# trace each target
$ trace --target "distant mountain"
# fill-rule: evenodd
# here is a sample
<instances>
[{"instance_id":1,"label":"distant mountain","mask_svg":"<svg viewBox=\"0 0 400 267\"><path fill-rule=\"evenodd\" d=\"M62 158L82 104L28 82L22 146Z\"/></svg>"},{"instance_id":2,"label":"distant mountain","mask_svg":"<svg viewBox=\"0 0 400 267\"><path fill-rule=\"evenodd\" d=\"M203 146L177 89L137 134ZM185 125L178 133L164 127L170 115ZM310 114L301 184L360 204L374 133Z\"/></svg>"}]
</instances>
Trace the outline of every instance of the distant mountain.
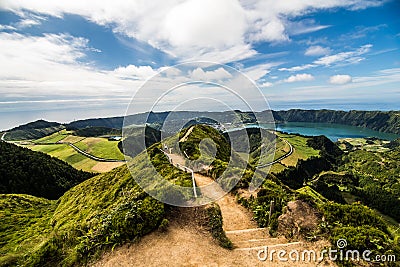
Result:
<instances>
[{"instance_id":1,"label":"distant mountain","mask_svg":"<svg viewBox=\"0 0 400 267\"><path fill-rule=\"evenodd\" d=\"M15 193L28 194L39 197L43 197L49 199L57 199L69 189L76 185L93 176L93 174L77 170L63 161L50 156L46 154L4 142L0 142L0 193L7 194Z\"/></svg>"},{"instance_id":2,"label":"distant mountain","mask_svg":"<svg viewBox=\"0 0 400 267\"><path fill-rule=\"evenodd\" d=\"M27 124L16 127L8 131L4 138L7 140L23 140L36 139L41 138L61 130L65 128L65 126L59 123L55 122L50 122L43 120L36 120L38 121L31 122Z\"/></svg>"},{"instance_id":3,"label":"distant mountain","mask_svg":"<svg viewBox=\"0 0 400 267\"><path fill-rule=\"evenodd\" d=\"M121 129L122 128L117 129L115 128L111 128L100 126L89 126L87 127L75 130L75 135L85 137L91 137L106 136L115 135L119 136L122 134Z\"/></svg>"},{"instance_id":4,"label":"distant mountain","mask_svg":"<svg viewBox=\"0 0 400 267\"><path fill-rule=\"evenodd\" d=\"M273 111L274 117L277 122L301 122L324 123L332 123L363 127L378 131L390 133L400 134L400 111L390 111L386 112L382 111L354 111L356 110L348 111L322 110L308 110L292 109L294 110L282 111Z\"/></svg>"},{"instance_id":5,"label":"distant mountain","mask_svg":"<svg viewBox=\"0 0 400 267\"><path fill-rule=\"evenodd\" d=\"M5 137L6 140L23 140L40 138L65 128L72 130L83 129L89 127L102 127L110 129L121 129L124 125L142 125L147 124L156 129L168 132L175 132L181 128L185 122L198 118L212 118L222 124L229 123L233 124L250 123L256 123L255 115L260 115L271 111L264 111L259 113L235 111L215 112L206 112L178 111L176 112L142 113L123 117L97 118L74 121L68 124L63 124L41 120L26 124L9 130ZM363 127L378 131L397 134L400 134L400 111L356 111L316 110L309 110L293 109L285 111L272 111L273 116L276 123L293 122L328 123L332 123ZM168 123L164 124L168 119Z\"/></svg>"},{"instance_id":6,"label":"distant mountain","mask_svg":"<svg viewBox=\"0 0 400 267\"><path fill-rule=\"evenodd\" d=\"M333 123L340 124L363 127L378 131L390 133L400 134L400 111L353 111L319 110L310 110L293 109L285 111L272 111L276 123L291 122ZM125 122L127 125L132 124L139 124L149 123L162 125L165 119L170 115L170 119L169 124L178 124L183 120L187 120L196 117L212 117L222 123L228 122L233 123L241 121L245 123L252 123L256 121L253 112L241 112L237 111L235 115L231 112L197 112L181 111L179 112L174 112L172 117L170 112L152 113L144 113L128 116ZM123 126L124 117L115 117L113 118L93 119L73 122L67 126L77 126L81 127L92 126L100 126L116 128Z\"/></svg>"}]
</instances>

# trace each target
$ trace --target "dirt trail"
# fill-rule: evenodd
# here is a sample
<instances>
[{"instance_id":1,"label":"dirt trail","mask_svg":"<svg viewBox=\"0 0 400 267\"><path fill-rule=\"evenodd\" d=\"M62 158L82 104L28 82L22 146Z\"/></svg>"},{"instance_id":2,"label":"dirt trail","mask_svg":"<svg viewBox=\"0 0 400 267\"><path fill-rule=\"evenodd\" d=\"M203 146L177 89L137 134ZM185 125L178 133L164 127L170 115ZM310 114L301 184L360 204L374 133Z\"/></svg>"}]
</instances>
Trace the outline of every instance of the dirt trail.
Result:
<instances>
[{"instance_id":1,"label":"dirt trail","mask_svg":"<svg viewBox=\"0 0 400 267\"><path fill-rule=\"evenodd\" d=\"M275 254L274 260L259 261L257 254L259 249L247 250L227 250L220 247L212 238L209 232L204 229L200 224L195 222L196 215L195 208L182 208L183 215L186 219L177 214L171 214L169 218L170 224L168 231L164 233L157 231L145 236L138 242L131 244L127 244L103 255L101 259L93 264L92 267L139 266L147 267L158 266L228 266L242 266L246 267L261 266L282 267L297 266L336 266L331 264L317 263L313 262L301 263L289 261L285 262L278 261ZM302 245L288 245L281 247L289 250L296 249L299 251L306 249L311 249L309 245ZM327 243L319 243L313 244L312 248L319 248L321 251ZM280 247L274 247L271 243L271 249L280 249Z\"/></svg>"},{"instance_id":2,"label":"dirt trail","mask_svg":"<svg viewBox=\"0 0 400 267\"><path fill-rule=\"evenodd\" d=\"M189 135L190 135L194 128L194 126L191 126L186 133L179 141L180 142L185 142L187 139Z\"/></svg>"},{"instance_id":3,"label":"dirt trail","mask_svg":"<svg viewBox=\"0 0 400 267\"><path fill-rule=\"evenodd\" d=\"M169 158L172 160L173 164L174 165L179 164L185 166L185 160L182 156L175 154L168 154Z\"/></svg>"},{"instance_id":4,"label":"dirt trail","mask_svg":"<svg viewBox=\"0 0 400 267\"><path fill-rule=\"evenodd\" d=\"M223 218L223 226L225 231L247 229L254 228L258 227L256 222L252 220L252 214L245 208L239 204L237 202L234 196L229 193L217 201L221 209L222 214ZM225 194L223 190L212 178L196 173L194 175L197 186L200 187L200 190L203 195L210 198L215 199L213 196L220 194L220 195ZM178 164L185 165L185 160L182 156L175 154L168 154L173 163L174 164ZM211 184L213 186L206 186ZM188 132L192 129L191 127Z\"/></svg>"},{"instance_id":5,"label":"dirt trail","mask_svg":"<svg viewBox=\"0 0 400 267\"><path fill-rule=\"evenodd\" d=\"M253 228L258 228L257 224L252 218L252 213L236 202L236 197L229 193L217 201L218 205L220 206L223 219L223 227L225 231L238 230ZM208 188L213 190L223 192L222 188L221 188L209 177L204 176L196 173L195 178L197 186L201 187L210 184L214 183L214 188ZM205 189L200 188L201 192L207 196L213 194L208 192L204 192Z\"/></svg>"},{"instance_id":6,"label":"dirt trail","mask_svg":"<svg viewBox=\"0 0 400 267\"><path fill-rule=\"evenodd\" d=\"M337 266L329 262L306 262L278 261L276 255L273 260L259 261L258 252L268 246L275 250L284 249L289 252L294 249L300 252L306 249L314 249L321 252L328 244L325 240L313 244L296 242L290 244L284 237L276 238L270 237L267 228L257 228L257 224L252 219L252 214L238 203L233 195L227 194L217 202L221 209L223 220L223 227L228 237L237 249L231 250L224 249L218 245L211 235L204 227L204 222L199 222L198 210L203 208L179 208L179 214L169 214L170 224L166 233L156 231L142 238L138 243L128 244L116 249L112 252L107 253L97 262L93 266L97 267L104 266L108 267L121 266L221 266L285 266ZM202 187L215 182L211 178L195 173L195 180L202 193L206 195L213 194L205 190L213 190L208 187ZM169 154L174 164L178 163L184 165L185 159L179 155ZM214 190L222 190L218 185Z\"/></svg>"}]
</instances>

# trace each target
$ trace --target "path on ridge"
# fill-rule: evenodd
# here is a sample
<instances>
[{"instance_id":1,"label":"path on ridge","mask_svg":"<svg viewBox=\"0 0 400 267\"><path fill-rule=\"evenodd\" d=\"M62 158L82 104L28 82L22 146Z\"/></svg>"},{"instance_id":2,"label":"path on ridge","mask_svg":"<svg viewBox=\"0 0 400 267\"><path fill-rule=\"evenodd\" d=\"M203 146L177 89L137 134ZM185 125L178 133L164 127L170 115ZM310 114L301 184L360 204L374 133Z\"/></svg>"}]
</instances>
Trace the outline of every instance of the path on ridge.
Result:
<instances>
[{"instance_id":1,"label":"path on ridge","mask_svg":"<svg viewBox=\"0 0 400 267\"><path fill-rule=\"evenodd\" d=\"M258 251L266 246L276 249L280 247L301 251L306 248L320 251L328 246L328 242L318 242L311 245L298 242L289 243L284 237L274 238L270 236L266 228L257 228L257 224L253 221L251 212L236 202L235 196L229 193L217 201L221 209L223 220L223 227L227 236L233 243L235 247L233 251L222 248L213 240L208 232L196 225L196 214L193 214L193 209L182 208L181 212L188 213L186 219L172 215L169 219L170 224L166 233L155 231L143 237L140 242L127 244L103 255L99 261L95 262L93 266L98 267L133 266L131 267L146 266L236 266L251 267L255 266L286 267L315 266L321 263L309 262L278 261L275 256L273 261L262 262L258 258ZM211 192L205 192L202 186L215 182L209 177L194 172L195 181L205 195ZM179 164L185 167L185 160L182 156L174 154L168 154L174 165ZM333 263L323 262L324 266L337 266Z\"/></svg>"},{"instance_id":2,"label":"path on ridge","mask_svg":"<svg viewBox=\"0 0 400 267\"><path fill-rule=\"evenodd\" d=\"M233 231L249 229L258 229L258 225L252 218L252 213L242 206L238 204L235 197L230 193L226 193L223 197L216 201L220 207L223 219L223 227L226 232ZM202 194L207 197L212 197L216 192L214 191L219 191L218 194L223 190L212 178L202 175L198 173L194 173L194 177L196 182L197 187L199 187ZM181 155L173 154L168 154L174 165L179 164L185 167L185 159ZM214 187L204 187L204 186L214 183Z\"/></svg>"}]
</instances>

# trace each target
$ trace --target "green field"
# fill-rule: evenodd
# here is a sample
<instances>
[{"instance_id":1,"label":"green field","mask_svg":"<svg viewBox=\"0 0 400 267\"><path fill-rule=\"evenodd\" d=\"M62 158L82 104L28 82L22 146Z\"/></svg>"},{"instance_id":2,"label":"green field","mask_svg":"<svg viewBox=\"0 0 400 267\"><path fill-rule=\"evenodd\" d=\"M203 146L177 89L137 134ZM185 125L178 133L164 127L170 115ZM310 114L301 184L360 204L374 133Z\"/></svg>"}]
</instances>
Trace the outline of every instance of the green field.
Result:
<instances>
[{"instance_id":1,"label":"green field","mask_svg":"<svg viewBox=\"0 0 400 267\"><path fill-rule=\"evenodd\" d=\"M77 147L97 157L109 159L114 159L123 160L124 156L121 152L118 147L118 142L114 141L108 141L108 139L104 138L98 138L90 137L82 140L74 144L77 146Z\"/></svg>"},{"instance_id":2,"label":"green field","mask_svg":"<svg viewBox=\"0 0 400 267\"><path fill-rule=\"evenodd\" d=\"M378 140L373 140L365 138L344 138L338 140L338 146L344 151L352 150L356 150L360 149L372 152L385 152L390 150L390 149L383 146L387 145L390 141L381 140L377 139Z\"/></svg>"},{"instance_id":3,"label":"green field","mask_svg":"<svg viewBox=\"0 0 400 267\"><path fill-rule=\"evenodd\" d=\"M59 131L50 135L37 139L32 142L35 144L41 144L45 143L49 144L51 143L55 143L64 139L71 134L71 132L64 129L64 130Z\"/></svg>"},{"instance_id":4,"label":"green field","mask_svg":"<svg viewBox=\"0 0 400 267\"><path fill-rule=\"evenodd\" d=\"M299 136L280 133L278 132L277 134L279 138L282 138L286 140L293 146L294 150L293 154L287 158L283 159L282 163L287 166L296 166L297 163L299 159L305 160L313 156L318 158L319 154L319 151L312 148L307 145L307 142L308 138L306 137Z\"/></svg>"},{"instance_id":5,"label":"green field","mask_svg":"<svg viewBox=\"0 0 400 267\"><path fill-rule=\"evenodd\" d=\"M71 143L86 152L100 158L124 160L124 156L120 151L118 147L118 142L113 141L109 141L106 138L84 137L72 135L71 131L63 130L45 137L35 140L31 143L24 146L36 151L42 152L65 161L77 169L92 172L103 172L111 170L113 168L121 165L121 163L103 162L98 162L87 157L79 153L66 143ZM55 144L61 140L62 144Z\"/></svg>"},{"instance_id":6,"label":"green field","mask_svg":"<svg viewBox=\"0 0 400 267\"><path fill-rule=\"evenodd\" d=\"M90 159L74 150L73 148L66 144L54 144L50 145L31 145L25 146L34 151L39 151L60 159L68 163L77 169L86 171L93 172L92 168L99 163L91 159Z\"/></svg>"}]
</instances>

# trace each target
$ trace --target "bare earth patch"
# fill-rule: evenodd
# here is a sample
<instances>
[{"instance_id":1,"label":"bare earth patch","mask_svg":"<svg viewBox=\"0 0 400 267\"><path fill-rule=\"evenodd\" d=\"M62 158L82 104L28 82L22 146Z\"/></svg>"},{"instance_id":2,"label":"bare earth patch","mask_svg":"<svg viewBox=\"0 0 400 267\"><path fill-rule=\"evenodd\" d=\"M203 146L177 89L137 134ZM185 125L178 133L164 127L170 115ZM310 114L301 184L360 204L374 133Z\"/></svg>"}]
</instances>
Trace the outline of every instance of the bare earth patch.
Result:
<instances>
[{"instance_id":1,"label":"bare earth patch","mask_svg":"<svg viewBox=\"0 0 400 267\"><path fill-rule=\"evenodd\" d=\"M126 164L123 162L99 162L91 168L92 171L97 172L106 172L110 171L115 168L124 165L122 164Z\"/></svg>"}]
</instances>

